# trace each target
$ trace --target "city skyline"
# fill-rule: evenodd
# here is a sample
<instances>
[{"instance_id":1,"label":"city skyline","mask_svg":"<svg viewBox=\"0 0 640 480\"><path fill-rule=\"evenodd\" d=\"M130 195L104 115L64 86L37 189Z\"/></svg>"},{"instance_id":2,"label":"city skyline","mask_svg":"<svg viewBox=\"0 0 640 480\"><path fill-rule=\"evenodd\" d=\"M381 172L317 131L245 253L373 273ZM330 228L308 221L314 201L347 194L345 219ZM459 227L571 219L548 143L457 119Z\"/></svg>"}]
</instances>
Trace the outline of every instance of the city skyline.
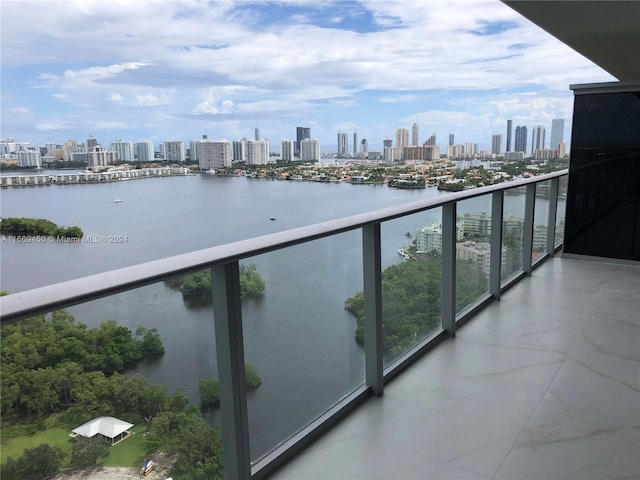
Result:
<instances>
[{"instance_id":1,"label":"city skyline","mask_svg":"<svg viewBox=\"0 0 640 480\"><path fill-rule=\"evenodd\" d=\"M405 2L229 2L210 4L203 2L126 3L80 1L27 3L14 1L2 2L2 121L0 136L39 145L94 136L104 144L120 138L135 142L150 139L155 145L172 140L188 142L205 134L214 139L252 138L259 127L261 136L278 145L283 139L296 140L296 128L304 125L324 145L334 145L337 131L356 132L372 146L381 146L385 138L393 139L397 130L418 125L420 132L438 132L441 147L446 148L448 134L454 133L459 142L475 141L488 151L492 135L504 132L507 119L515 125L545 125L549 130L553 118L570 118L573 98L568 86L578 81L609 81L612 77L496 0L492 1L411 3ZM563 127L570 133L570 119Z\"/></svg>"}]
</instances>

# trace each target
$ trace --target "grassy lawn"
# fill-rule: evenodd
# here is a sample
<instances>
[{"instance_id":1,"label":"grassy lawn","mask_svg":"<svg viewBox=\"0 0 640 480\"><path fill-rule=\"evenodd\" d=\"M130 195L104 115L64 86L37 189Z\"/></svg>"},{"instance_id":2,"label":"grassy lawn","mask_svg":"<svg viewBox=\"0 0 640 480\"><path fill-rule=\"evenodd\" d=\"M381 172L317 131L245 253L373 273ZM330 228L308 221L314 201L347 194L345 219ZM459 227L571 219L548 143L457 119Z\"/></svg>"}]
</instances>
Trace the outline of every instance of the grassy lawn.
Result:
<instances>
[{"instance_id":1,"label":"grassy lawn","mask_svg":"<svg viewBox=\"0 0 640 480\"><path fill-rule=\"evenodd\" d=\"M140 466L145 457L144 438L142 435L145 430L145 425L138 425L133 427L134 435L129 436L128 438L111 448L111 452L109 456L99 461L99 464L107 466L138 467Z\"/></svg>"},{"instance_id":2,"label":"grassy lawn","mask_svg":"<svg viewBox=\"0 0 640 480\"><path fill-rule=\"evenodd\" d=\"M48 443L49 445L58 447L68 454L67 461L70 461L72 446L71 440L69 436L70 429L60 426L37 432L32 435L26 435L9 438L3 440L0 454L1 462L4 464L9 456L16 458L20 457L25 449L30 448L34 448L42 444Z\"/></svg>"},{"instance_id":3,"label":"grassy lawn","mask_svg":"<svg viewBox=\"0 0 640 480\"><path fill-rule=\"evenodd\" d=\"M0 452L0 461L3 465L9 456L16 458L22 456L24 449L33 448L45 443L61 448L67 455L65 466L71 461L72 442L69 436L72 427L55 426L31 435L17 436L3 439ZM144 439L142 434L145 430L145 425L137 425L132 429L135 434L109 449L111 454L97 463L107 466L138 467L145 458Z\"/></svg>"}]
</instances>

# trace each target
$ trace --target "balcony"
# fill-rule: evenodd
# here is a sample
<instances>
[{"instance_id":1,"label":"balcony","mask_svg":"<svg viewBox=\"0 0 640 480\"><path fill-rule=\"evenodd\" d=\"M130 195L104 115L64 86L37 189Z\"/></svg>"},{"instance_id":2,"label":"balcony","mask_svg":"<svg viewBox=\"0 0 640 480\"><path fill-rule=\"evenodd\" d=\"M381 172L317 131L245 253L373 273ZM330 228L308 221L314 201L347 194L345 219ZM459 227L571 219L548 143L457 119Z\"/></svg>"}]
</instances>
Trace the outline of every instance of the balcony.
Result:
<instances>
[{"instance_id":1,"label":"balcony","mask_svg":"<svg viewBox=\"0 0 640 480\"><path fill-rule=\"evenodd\" d=\"M21 319L74 305L95 310L107 301L133 310L128 293L141 292L138 308L150 308L158 297L145 291L176 275L210 268L214 307L199 311L199 335L215 336L215 361L196 351L187 338L173 361L199 357L208 376L217 374L222 392L220 413L226 478L528 478L632 476L640 471L638 347L638 267L553 258L561 246L563 214L558 202L566 187L566 170L529 179L462 192L203 250L11 295L1 300L2 321ZM397 298L389 297L382 271L389 266L413 262L418 254L437 263L437 282L428 285L430 315L417 311L421 327L398 342L390 338L389 307ZM239 272L242 261L254 262L278 283L280 295L266 303L299 320L295 331L284 329L277 314L261 318L258 306L242 305ZM319 297L327 303L323 321L334 322L347 296L364 291L362 310L364 348L354 347L353 329L340 317L323 335L312 311L287 311L291 298ZM246 361L274 363L287 382L271 394L269 403L248 392L241 375ZM396 253L398 235L438 222L440 237L416 242L424 251L406 245L400 258ZM491 256L462 260L457 243L467 234L485 237ZM322 367L310 379L295 363L304 357ZM301 247L314 261L287 263ZM305 390L314 396L303 412L297 411ZM158 315L159 327L175 319ZM272 322L249 326L248 318ZM265 360L265 348L280 353ZM467 285L470 275L476 279L472 289ZM422 287L412 297L425 293Z\"/></svg>"}]
</instances>

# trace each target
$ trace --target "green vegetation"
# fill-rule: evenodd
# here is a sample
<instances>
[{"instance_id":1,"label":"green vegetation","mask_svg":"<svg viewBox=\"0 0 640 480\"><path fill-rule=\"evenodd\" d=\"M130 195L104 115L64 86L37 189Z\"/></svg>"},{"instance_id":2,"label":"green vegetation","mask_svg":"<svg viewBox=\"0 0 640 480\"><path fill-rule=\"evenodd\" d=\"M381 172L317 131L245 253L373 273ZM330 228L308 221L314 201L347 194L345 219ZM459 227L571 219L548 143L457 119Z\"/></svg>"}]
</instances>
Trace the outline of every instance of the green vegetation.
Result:
<instances>
[{"instance_id":1,"label":"green vegetation","mask_svg":"<svg viewBox=\"0 0 640 480\"><path fill-rule=\"evenodd\" d=\"M438 254L417 255L414 259L390 266L382 272L383 347L387 356L392 359L405 352L419 340L440 327L441 283L441 261ZM460 306L471 298L476 298L481 292L485 291L486 277L469 262L459 261L457 265L457 297L460 301ZM364 293L360 291L345 301L345 308L357 318L357 326L354 338L359 345L364 345Z\"/></svg>"},{"instance_id":2,"label":"green vegetation","mask_svg":"<svg viewBox=\"0 0 640 480\"><path fill-rule=\"evenodd\" d=\"M44 219L27 218L21 217L19 218L11 217L0 220L0 234L10 236L23 236L36 237L40 236L47 237L58 237L79 238L84 235L82 230L78 226L66 227L60 227L51 221Z\"/></svg>"},{"instance_id":3,"label":"green vegetation","mask_svg":"<svg viewBox=\"0 0 640 480\"><path fill-rule=\"evenodd\" d=\"M175 289L179 289L182 293L184 301L191 306L210 305L212 298L212 292L210 270L202 270L193 273L172 278L164 281L168 286ZM242 299L256 299L263 296L265 289L265 282L257 271L255 264L251 263L247 264L240 264L240 286Z\"/></svg>"},{"instance_id":4,"label":"green vegetation","mask_svg":"<svg viewBox=\"0 0 640 480\"><path fill-rule=\"evenodd\" d=\"M219 407L220 397L220 389L219 382L214 378L203 378L199 380L198 387L198 394L200 398L200 403L203 408L215 408ZM248 389L256 389L263 383L254 364L246 363L245 366L245 376Z\"/></svg>"},{"instance_id":5,"label":"green vegetation","mask_svg":"<svg viewBox=\"0 0 640 480\"><path fill-rule=\"evenodd\" d=\"M51 446L47 444L43 444L31 449L25 450L22 456L16 459L9 457L7 461L2 467L2 478L6 480L18 480L41 479L46 478L56 473L63 463L66 455L60 448Z\"/></svg>"},{"instance_id":6,"label":"green vegetation","mask_svg":"<svg viewBox=\"0 0 640 480\"><path fill-rule=\"evenodd\" d=\"M138 328L134 337L129 329L119 325L114 321L105 322L99 328L89 329L65 311L52 312L50 321L43 316L34 317L11 325L3 326L1 331L2 397L0 402L3 418L35 417L40 418L73 406L82 406L87 413L102 411L111 376L146 356L164 354L164 348L155 329ZM113 384L113 389L122 387Z\"/></svg>"},{"instance_id":7,"label":"green vegetation","mask_svg":"<svg viewBox=\"0 0 640 480\"><path fill-rule=\"evenodd\" d=\"M68 465L83 466L95 464L137 466L145 456L157 451L162 451L178 458L171 476L177 479L217 479L223 476L222 450L218 428L209 428L199 411L180 390L169 396L164 386L151 385L140 375L129 377L119 372L145 356L163 353L164 347L155 329L138 328L135 333L113 321L103 323L99 328L89 329L66 312L58 310L47 319L41 315L1 328L2 396L2 476L11 479L41 479ZM105 415L118 417L136 424L134 436L113 447L109 447L97 440L78 437L73 441L68 437L69 431L93 418Z\"/></svg>"}]
</instances>

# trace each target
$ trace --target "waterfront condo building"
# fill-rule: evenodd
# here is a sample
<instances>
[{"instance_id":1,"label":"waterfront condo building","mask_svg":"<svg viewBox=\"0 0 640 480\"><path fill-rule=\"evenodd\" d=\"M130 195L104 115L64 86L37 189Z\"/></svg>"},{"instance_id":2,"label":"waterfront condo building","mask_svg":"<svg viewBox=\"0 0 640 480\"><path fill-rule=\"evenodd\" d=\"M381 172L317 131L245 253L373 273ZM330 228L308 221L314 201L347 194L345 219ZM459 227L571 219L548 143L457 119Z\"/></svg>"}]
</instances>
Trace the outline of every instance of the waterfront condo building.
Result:
<instances>
[{"instance_id":1,"label":"waterfront condo building","mask_svg":"<svg viewBox=\"0 0 640 480\"><path fill-rule=\"evenodd\" d=\"M124 141L119 139L114 141L110 145L110 150L116 153L119 162L130 162L134 161L135 155L134 144L130 141Z\"/></svg>"},{"instance_id":2,"label":"waterfront condo building","mask_svg":"<svg viewBox=\"0 0 640 480\"><path fill-rule=\"evenodd\" d=\"M164 145L164 157L166 161L171 162L184 162L186 159L186 155L185 146L183 141L165 141L163 145Z\"/></svg>"},{"instance_id":3,"label":"waterfront condo building","mask_svg":"<svg viewBox=\"0 0 640 480\"><path fill-rule=\"evenodd\" d=\"M319 161L321 156L320 143L319 139L303 139L300 146L300 156L301 160L306 161Z\"/></svg>"},{"instance_id":4,"label":"waterfront condo building","mask_svg":"<svg viewBox=\"0 0 640 480\"><path fill-rule=\"evenodd\" d=\"M281 146L280 157L282 161L286 161L289 162L294 160L294 141L288 140L281 140Z\"/></svg>"},{"instance_id":5,"label":"waterfront condo building","mask_svg":"<svg viewBox=\"0 0 640 480\"><path fill-rule=\"evenodd\" d=\"M269 156L270 144L268 139L263 140L249 140L246 142L247 148L247 163L253 165L263 165L267 164L269 160Z\"/></svg>"},{"instance_id":6,"label":"waterfront condo building","mask_svg":"<svg viewBox=\"0 0 640 480\"><path fill-rule=\"evenodd\" d=\"M226 167L230 167L232 163L232 152L231 143L226 140L213 141L211 140L203 140L196 143L196 155L198 159L199 168L202 170L208 170Z\"/></svg>"},{"instance_id":7,"label":"waterfront condo building","mask_svg":"<svg viewBox=\"0 0 640 480\"><path fill-rule=\"evenodd\" d=\"M401 128L396 131L396 147L404 147L408 146L409 138L409 133L407 129Z\"/></svg>"}]
</instances>

